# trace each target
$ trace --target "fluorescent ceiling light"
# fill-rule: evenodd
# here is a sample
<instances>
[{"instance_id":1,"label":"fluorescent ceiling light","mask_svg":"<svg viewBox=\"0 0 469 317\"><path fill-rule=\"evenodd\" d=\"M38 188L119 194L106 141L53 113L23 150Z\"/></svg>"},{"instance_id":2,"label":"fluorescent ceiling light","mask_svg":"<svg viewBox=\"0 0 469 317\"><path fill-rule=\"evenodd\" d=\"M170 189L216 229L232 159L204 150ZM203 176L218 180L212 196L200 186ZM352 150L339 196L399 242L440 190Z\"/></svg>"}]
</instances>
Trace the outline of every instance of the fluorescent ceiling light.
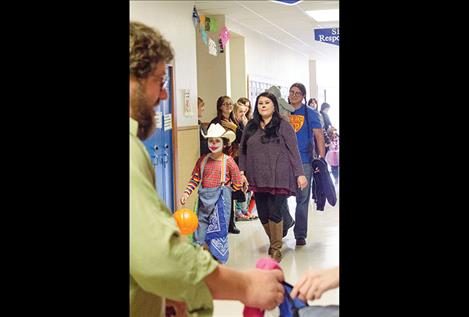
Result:
<instances>
[{"instance_id":1,"label":"fluorescent ceiling light","mask_svg":"<svg viewBox=\"0 0 469 317\"><path fill-rule=\"evenodd\" d=\"M332 9L328 10L320 10L306 11L307 14L312 17L315 21L320 22L328 22L339 21L339 9Z\"/></svg>"}]
</instances>

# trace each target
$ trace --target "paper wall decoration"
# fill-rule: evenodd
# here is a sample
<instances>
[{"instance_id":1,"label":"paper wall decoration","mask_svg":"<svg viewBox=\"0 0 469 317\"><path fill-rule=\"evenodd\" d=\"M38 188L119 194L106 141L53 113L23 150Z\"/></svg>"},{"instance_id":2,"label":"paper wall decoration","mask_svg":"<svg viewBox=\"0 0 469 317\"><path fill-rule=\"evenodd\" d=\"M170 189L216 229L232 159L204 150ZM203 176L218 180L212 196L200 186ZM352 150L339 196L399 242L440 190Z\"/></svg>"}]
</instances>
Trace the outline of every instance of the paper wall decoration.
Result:
<instances>
[{"instance_id":1,"label":"paper wall decoration","mask_svg":"<svg viewBox=\"0 0 469 317\"><path fill-rule=\"evenodd\" d=\"M209 54L214 55L212 56L217 56L217 46L215 42L216 41L213 41L210 37L209 39L208 47L209 49Z\"/></svg>"},{"instance_id":2,"label":"paper wall decoration","mask_svg":"<svg viewBox=\"0 0 469 317\"><path fill-rule=\"evenodd\" d=\"M205 17L205 30L208 32L217 32L217 26L216 19L212 17Z\"/></svg>"},{"instance_id":3,"label":"paper wall decoration","mask_svg":"<svg viewBox=\"0 0 469 317\"><path fill-rule=\"evenodd\" d=\"M231 35L229 31L226 26L224 26L219 35L219 36L222 41L222 43L223 47L227 46L225 45L229 40L231 37Z\"/></svg>"},{"instance_id":4,"label":"paper wall decoration","mask_svg":"<svg viewBox=\"0 0 469 317\"><path fill-rule=\"evenodd\" d=\"M200 30L202 38L202 42L207 46L208 45L208 41L207 36L205 29L201 27Z\"/></svg>"},{"instance_id":5,"label":"paper wall decoration","mask_svg":"<svg viewBox=\"0 0 469 317\"><path fill-rule=\"evenodd\" d=\"M198 27L198 26L200 22L200 18L197 11L195 6L194 5L192 18L194 26L194 27Z\"/></svg>"}]
</instances>

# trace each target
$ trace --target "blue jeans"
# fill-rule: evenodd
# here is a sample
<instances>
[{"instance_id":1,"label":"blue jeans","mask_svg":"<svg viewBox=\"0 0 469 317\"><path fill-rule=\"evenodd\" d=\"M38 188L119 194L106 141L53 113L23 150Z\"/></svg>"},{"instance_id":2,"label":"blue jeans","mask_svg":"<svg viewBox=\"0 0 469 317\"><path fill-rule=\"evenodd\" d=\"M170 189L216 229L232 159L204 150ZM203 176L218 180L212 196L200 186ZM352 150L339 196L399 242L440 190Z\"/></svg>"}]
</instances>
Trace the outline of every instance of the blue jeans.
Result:
<instances>
[{"instance_id":1,"label":"blue jeans","mask_svg":"<svg viewBox=\"0 0 469 317\"><path fill-rule=\"evenodd\" d=\"M297 189L296 198L296 202L297 204L295 212L295 222L294 231L295 239L306 239L307 235L308 215L308 209L310 197L311 190L312 172L312 168L311 163L306 163L308 164L303 164L303 167L308 184L303 190Z\"/></svg>"},{"instance_id":2,"label":"blue jeans","mask_svg":"<svg viewBox=\"0 0 469 317\"><path fill-rule=\"evenodd\" d=\"M241 214L246 215L248 214L248 210L251 196L252 196L252 192L248 192L244 195L246 196L246 201L244 202L240 202L236 201L235 205L235 209L236 213L237 216Z\"/></svg>"},{"instance_id":3,"label":"blue jeans","mask_svg":"<svg viewBox=\"0 0 469 317\"><path fill-rule=\"evenodd\" d=\"M196 241L199 245L203 245L206 241L206 235L210 222L210 216L215 212L216 204L221 195L223 195L224 215L224 222L226 226L226 231L228 230L228 226L230 214L231 206L231 189L225 186L222 187L214 188L199 188L198 222L199 222L198 227L196 233L194 237Z\"/></svg>"}]
</instances>

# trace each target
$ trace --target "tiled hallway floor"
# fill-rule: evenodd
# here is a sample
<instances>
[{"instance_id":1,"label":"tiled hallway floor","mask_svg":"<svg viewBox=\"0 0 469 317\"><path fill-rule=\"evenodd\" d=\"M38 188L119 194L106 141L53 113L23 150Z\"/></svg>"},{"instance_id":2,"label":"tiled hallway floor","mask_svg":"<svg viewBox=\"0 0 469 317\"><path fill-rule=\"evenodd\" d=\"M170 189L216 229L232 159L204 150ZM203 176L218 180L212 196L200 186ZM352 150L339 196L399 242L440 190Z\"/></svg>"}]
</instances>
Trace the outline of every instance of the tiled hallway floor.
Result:
<instances>
[{"instance_id":1,"label":"tiled hallway floor","mask_svg":"<svg viewBox=\"0 0 469 317\"><path fill-rule=\"evenodd\" d=\"M339 265L339 200L334 208L326 203L325 211L321 212L316 212L314 202L311 199L309 209L307 246L296 247L293 229L289 230L288 234L283 240L282 252L284 257L280 263L284 271L286 281L294 285L304 273L311 269L327 268ZM267 256L268 240L259 220L238 222L237 226L242 232L237 235L229 234L230 256L227 266L239 269L254 268L256 260L261 257ZM243 305L235 301L223 301L215 300L214 317L242 316ZM320 305L339 304L339 288L325 293L319 300L313 301L309 305ZM290 197L288 201L291 213L293 218L296 204L294 197Z\"/></svg>"}]
</instances>

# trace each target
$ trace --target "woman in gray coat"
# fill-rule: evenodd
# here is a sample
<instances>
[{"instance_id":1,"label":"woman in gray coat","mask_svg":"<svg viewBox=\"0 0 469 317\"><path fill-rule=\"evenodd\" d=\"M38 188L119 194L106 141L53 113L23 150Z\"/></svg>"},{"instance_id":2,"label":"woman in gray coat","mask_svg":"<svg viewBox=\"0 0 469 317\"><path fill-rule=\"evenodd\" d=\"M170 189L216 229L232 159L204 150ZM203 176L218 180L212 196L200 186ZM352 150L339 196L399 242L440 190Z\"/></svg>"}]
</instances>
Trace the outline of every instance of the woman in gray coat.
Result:
<instances>
[{"instance_id":1,"label":"woman in gray coat","mask_svg":"<svg viewBox=\"0 0 469 317\"><path fill-rule=\"evenodd\" d=\"M295 195L298 187L302 189L306 187L307 183L298 149L296 135L290 124L280 116L278 103L275 95L265 91L257 97L252 120L250 120L244 130L240 145L239 167L242 174L246 175L249 185L249 190L254 191L259 218L270 240L269 255L279 263L281 259L283 225L281 207L289 196Z\"/></svg>"}]
</instances>

